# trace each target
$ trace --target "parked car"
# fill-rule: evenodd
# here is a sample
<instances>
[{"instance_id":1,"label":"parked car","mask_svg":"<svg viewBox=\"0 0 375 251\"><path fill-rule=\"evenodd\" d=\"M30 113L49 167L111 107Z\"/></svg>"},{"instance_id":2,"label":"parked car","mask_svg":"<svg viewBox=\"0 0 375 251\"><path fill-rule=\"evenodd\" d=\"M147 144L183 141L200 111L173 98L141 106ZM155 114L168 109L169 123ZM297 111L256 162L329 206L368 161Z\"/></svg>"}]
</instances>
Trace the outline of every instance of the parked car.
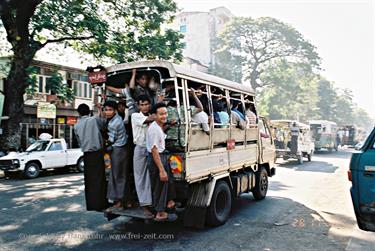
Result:
<instances>
[{"instance_id":1,"label":"parked car","mask_svg":"<svg viewBox=\"0 0 375 251\"><path fill-rule=\"evenodd\" d=\"M352 180L352 186L350 190L355 213L358 225L363 230L375 232L375 127L359 151L352 154L350 165L350 169L348 172L348 177L351 182Z\"/></svg>"},{"instance_id":2,"label":"parked car","mask_svg":"<svg viewBox=\"0 0 375 251\"><path fill-rule=\"evenodd\" d=\"M84 167L83 156L83 152L79 149L67 149L67 145L64 139L46 139L42 140L38 140L27 148L25 152L11 152L7 155L0 158L0 170L3 170L6 177L18 172L22 172L26 178L34 178L38 177L41 171L47 169L53 169L74 166L78 171L83 172Z\"/></svg>"},{"instance_id":3,"label":"parked car","mask_svg":"<svg viewBox=\"0 0 375 251\"><path fill-rule=\"evenodd\" d=\"M303 162L303 157L306 157L310 162L314 152L315 146L312 138L311 137L310 128L308 125L301 123L297 121L289 120L272 120L271 123L273 131L273 136L275 140L276 154L276 158L282 158L285 160L292 158L296 158L301 165ZM295 135L295 137L291 136Z\"/></svg>"}]
</instances>

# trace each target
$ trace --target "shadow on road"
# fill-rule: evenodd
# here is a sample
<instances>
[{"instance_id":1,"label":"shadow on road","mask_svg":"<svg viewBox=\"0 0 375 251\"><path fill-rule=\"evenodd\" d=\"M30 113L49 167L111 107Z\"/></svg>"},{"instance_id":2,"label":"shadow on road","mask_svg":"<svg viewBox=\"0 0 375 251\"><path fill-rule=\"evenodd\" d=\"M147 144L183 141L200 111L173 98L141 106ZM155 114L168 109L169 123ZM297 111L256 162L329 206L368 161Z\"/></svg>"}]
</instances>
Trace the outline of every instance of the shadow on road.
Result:
<instances>
[{"instance_id":1,"label":"shadow on road","mask_svg":"<svg viewBox=\"0 0 375 251\"><path fill-rule=\"evenodd\" d=\"M75 250L101 250L108 249L131 250L139 249L144 250L162 249L175 250L187 249L192 250L227 250L237 249L262 250L266 249L275 250L343 250L343 243L336 242L329 238L329 230L331 226L316 212L305 206L290 199L279 197L269 197L261 201L255 201L251 195L244 195L234 201L231 215L227 223L221 227L200 229L184 228L183 223L183 213L175 223L149 223L125 217L119 218L107 223L102 214L94 212L85 212L84 207L84 198L81 192L77 194L78 186L82 183L82 178L76 176L55 178L48 184L43 184L49 181L44 180L26 188L24 192L20 191L18 185L13 187L8 183L6 199L5 203L17 202L26 206L7 210L0 210L0 235L5 249L18 250L58 250L68 248ZM283 185L274 183L274 188L282 189ZM51 186L50 190L41 188L45 185ZM30 197L35 199L24 200ZM336 216L340 219L344 216Z\"/></svg>"},{"instance_id":2,"label":"shadow on road","mask_svg":"<svg viewBox=\"0 0 375 251\"><path fill-rule=\"evenodd\" d=\"M353 149L340 149L336 152L337 151L330 152L326 150L322 150L314 152L314 155L318 157L337 158L349 159L351 155L355 150ZM313 157L314 159L314 156Z\"/></svg>"},{"instance_id":3,"label":"shadow on road","mask_svg":"<svg viewBox=\"0 0 375 251\"><path fill-rule=\"evenodd\" d=\"M72 168L56 168L58 169L50 170L43 170L36 179L32 179L34 180L41 179L39 178L46 177L63 175L71 173L77 173L77 171ZM22 172L17 172L13 174L12 173L12 177L5 177L4 172L2 171L0 171L0 182L3 180L26 180L28 179L23 176Z\"/></svg>"},{"instance_id":4,"label":"shadow on road","mask_svg":"<svg viewBox=\"0 0 375 251\"><path fill-rule=\"evenodd\" d=\"M296 161L286 161L288 162L278 163L278 166L291 169L298 171L315 172L333 173L340 167L336 166L335 166L328 162L323 161L319 161L305 162L302 164L298 164L298 162Z\"/></svg>"}]
</instances>

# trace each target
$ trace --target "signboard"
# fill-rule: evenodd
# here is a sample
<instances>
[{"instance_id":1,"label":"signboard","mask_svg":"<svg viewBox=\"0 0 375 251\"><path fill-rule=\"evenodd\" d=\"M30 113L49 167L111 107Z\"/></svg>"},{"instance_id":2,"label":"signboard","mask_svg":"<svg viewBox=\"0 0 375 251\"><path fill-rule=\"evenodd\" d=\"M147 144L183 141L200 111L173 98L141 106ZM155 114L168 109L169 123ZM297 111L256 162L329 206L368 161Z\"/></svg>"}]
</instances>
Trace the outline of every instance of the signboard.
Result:
<instances>
[{"instance_id":1,"label":"signboard","mask_svg":"<svg viewBox=\"0 0 375 251\"><path fill-rule=\"evenodd\" d=\"M65 124L65 118L63 117L58 117L57 119L57 123L60 124Z\"/></svg>"},{"instance_id":2,"label":"signboard","mask_svg":"<svg viewBox=\"0 0 375 251\"><path fill-rule=\"evenodd\" d=\"M67 124L69 125L73 125L77 123L77 117L67 117Z\"/></svg>"},{"instance_id":3,"label":"signboard","mask_svg":"<svg viewBox=\"0 0 375 251\"><path fill-rule=\"evenodd\" d=\"M37 118L42 118L55 119L56 117L56 106L53 104L42 102L38 102L37 109Z\"/></svg>"},{"instance_id":4,"label":"signboard","mask_svg":"<svg viewBox=\"0 0 375 251\"><path fill-rule=\"evenodd\" d=\"M88 82L92 84L99 84L104 83L108 80L107 79L106 71L102 70L100 71L94 72L96 71L90 72L88 74Z\"/></svg>"},{"instance_id":5,"label":"signboard","mask_svg":"<svg viewBox=\"0 0 375 251\"><path fill-rule=\"evenodd\" d=\"M235 149L235 140L233 139L228 139L227 142L227 150L231 150Z\"/></svg>"}]
</instances>

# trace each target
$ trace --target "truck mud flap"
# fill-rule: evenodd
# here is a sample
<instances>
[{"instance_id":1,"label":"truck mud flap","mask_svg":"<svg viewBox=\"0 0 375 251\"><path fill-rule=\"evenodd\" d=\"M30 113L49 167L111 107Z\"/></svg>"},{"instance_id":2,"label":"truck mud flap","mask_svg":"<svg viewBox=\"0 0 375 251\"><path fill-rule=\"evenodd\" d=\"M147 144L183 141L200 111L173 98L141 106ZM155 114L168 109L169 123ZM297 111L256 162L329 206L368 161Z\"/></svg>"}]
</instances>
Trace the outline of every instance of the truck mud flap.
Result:
<instances>
[{"instance_id":1,"label":"truck mud flap","mask_svg":"<svg viewBox=\"0 0 375 251\"><path fill-rule=\"evenodd\" d=\"M225 173L212 177L209 181L195 184L192 185L191 189L191 193L187 202L185 210L184 223L184 227L190 227L203 228L205 224L207 207L210 205L212 196L214 191L217 180L227 177L229 177L229 173Z\"/></svg>"}]
</instances>

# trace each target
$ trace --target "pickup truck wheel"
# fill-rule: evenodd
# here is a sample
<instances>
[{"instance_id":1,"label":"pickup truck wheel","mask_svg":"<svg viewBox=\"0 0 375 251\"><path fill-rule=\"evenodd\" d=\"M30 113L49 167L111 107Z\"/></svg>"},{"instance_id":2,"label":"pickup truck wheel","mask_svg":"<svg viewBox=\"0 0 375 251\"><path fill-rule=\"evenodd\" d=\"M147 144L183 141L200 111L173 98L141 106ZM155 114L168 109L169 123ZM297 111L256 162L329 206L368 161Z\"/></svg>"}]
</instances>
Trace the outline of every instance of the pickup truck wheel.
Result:
<instances>
[{"instance_id":1,"label":"pickup truck wheel","mask_svg":"<svg viewBox=\"0 0 375 251\"><path fill-rule=\"evenodd\" d=\"M255 186L252 191L252 193L255 199L257 200L261 200L265 198L268 190L268 175L266 169L263 167L261 167L259 171L255 173Z\"/></svg>"},{"instance_id":2,"label":"pickup truck wheel","mask_svg":"<svg viewBox=\"0 0 375 251\"><path fill-rule=\"evenodd\" d=\"M82 156L78 161L77 163L76 170L81 173L85 172L84 171L84 160Z\"/></svg>"},{"instance_id":3,"label":"pickup truck wheel","mask_svg":"<svg viewBox=\"0 0 375 251\"><path fill-rule=\"evenodd\" d=\"M34 162L27 164L24 170L24 176L27 178L32 179L38 177L40 172L40 168L38 164Z\"/></svg>"},{"instance_id":4,"label":"pickup truck wheel","mask_svg":"<svg viewBox=\"0 0 375 251\"><path fill-rule=\"evenodd\" d=\"M230 189L228 185L225 181L220 181L216 184L215 188L211 201L210 205L207 212L207 223L212 226L218 226L224 224L227 220L229 216L231 210L232 202L232 197Z\"/></svg>"}]
</instances>

